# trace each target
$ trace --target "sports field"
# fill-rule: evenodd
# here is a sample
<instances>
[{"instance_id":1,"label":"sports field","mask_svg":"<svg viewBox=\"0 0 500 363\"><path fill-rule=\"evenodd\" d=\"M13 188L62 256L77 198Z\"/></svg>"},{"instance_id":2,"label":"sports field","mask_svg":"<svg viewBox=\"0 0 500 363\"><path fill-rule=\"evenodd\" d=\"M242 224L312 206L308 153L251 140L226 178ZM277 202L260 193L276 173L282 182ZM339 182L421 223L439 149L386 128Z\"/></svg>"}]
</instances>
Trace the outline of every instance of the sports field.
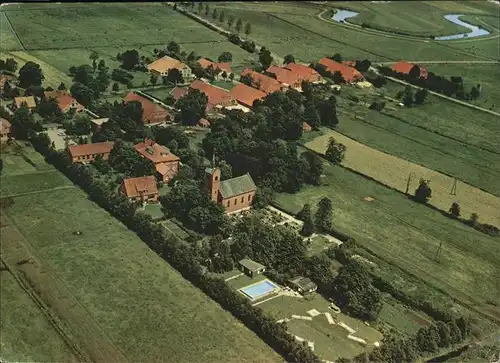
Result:
<instances>
[{"instance_id":1,"label":"sports field","mask_svg":"<svg viewBox=\"0 0 500 363\"><path fill-rule=\"evenodd\" d=\"M246 362L277 362L281 359L255 335L189 283L151 250L133 233L88 199L87 195L77 188L58 190L45 190L30 195L14 197L7 211L10 233L18 237L7 240L27 250L34 263L25 264L31 268L24 271L25 277L34 284L34 288L60 319L71 339L89 359L102 362L155 361L167 358L176 362L211 361ZM11 353L10 360L23 361L26 353L15 349L25 343L37 349L32 356L41 361L70 361L71 357L55 351L47 353L49 343L45 346L43 341L48 340L57 348L58 340L49 334L22 337L18 334L2 335L3 348ZM16 173L2 173L2 184ZM15 296L1 302L5 304L25 297ZM16 169L16 165L4 165L4 170ZM158 339L168 341L168 344L158 344ZM75 236L74 231L80 231L81 235Z\"/></svg>"},{"instance_id":2,"label":"sports field","mask_svg":"<svg viewBox=\"0 0 500 363\"><path fill-rule=\"evenodd\" d=\"M298 194L280 194L277 198L278 204L285 210L296 214L306 202L314 206L326 195L333 201L333 226L356 238L357 242L373 253L399 268L423 279L426 283L443 290L467 305L490 310L500 318L500 310L484 303L500 298L493 293L500 291L497 278L500 271L500 246L495 239L460 223L443 216L438 212L410 200L400 193L392 190L345 169L325 164L323 184L319 187L305 186ZM436 252L441 242L443 251L440 260L436 261ZM365 197L373 197L373 201L366 201Z\"/></svg>"},{"instance_id":3,"label":"sports field","mask_svg":"<svg viewBox=\"0 0 500 363\"><path fill-rule=\"evenodd\" d=\"M406 191L409 174L412 174L409 186L409 193L413 194L417 187L420 179L430 180L430 185L432 189L432 197L429 203L446 212L454 201L458 201L461 207L461 214L467 219L472 213L478 213L482 222L500 226L500 198L467 184L458 182L456 195L450 194L454 182L453 178L422 166L376 150L334 131L330 131L305 145L318 153L325 153L329 138L333 137L347 147L346 156L343 165L370 177L386 185L402 192Z\"/></svg>"}]
</instances>

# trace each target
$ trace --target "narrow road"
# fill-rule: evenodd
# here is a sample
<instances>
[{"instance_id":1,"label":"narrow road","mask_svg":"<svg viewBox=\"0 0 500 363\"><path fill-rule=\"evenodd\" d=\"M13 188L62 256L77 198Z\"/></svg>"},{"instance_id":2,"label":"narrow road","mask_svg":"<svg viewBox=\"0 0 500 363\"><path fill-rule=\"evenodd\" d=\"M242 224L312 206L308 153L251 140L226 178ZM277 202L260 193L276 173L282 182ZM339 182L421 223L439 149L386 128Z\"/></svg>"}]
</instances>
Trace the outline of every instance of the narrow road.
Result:
<instances>
[{"instance_id":1,"label":"narrow road","mask_svg":"<svg viewBox=\"0 0 500 363\"><path fill-rule=\"evenodd\" d=\"M500 113L487 109L480 107L464 101L456 99L456 98L449 97L440 93L429 90L427 90L429 93L437 96L451 101L465 106L471 108L484 112L500 117ZM394 82L410 86L416 89L421 89L421 87L416 86L409 83L390 76L384 76L388 79Z\"/></svg>"}]
</instances>

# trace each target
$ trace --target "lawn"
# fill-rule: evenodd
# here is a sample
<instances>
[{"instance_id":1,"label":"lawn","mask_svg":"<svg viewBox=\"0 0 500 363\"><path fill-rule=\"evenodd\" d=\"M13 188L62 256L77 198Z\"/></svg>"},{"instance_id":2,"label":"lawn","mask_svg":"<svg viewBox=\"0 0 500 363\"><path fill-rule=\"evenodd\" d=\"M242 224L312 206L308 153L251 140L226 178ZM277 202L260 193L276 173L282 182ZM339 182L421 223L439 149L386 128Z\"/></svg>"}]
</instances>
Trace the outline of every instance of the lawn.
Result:
<instances>
[{"instance_id":1,"label":"lawn","mask_svg":"<svg viewBox=\"0 0 500 363\"><path fill-rule=\"evenodd\" d=\"M288 212L297 213L306 202L315 206L322 197L328 196L333 202L333 225L340 230L354 237L359 244L375 255L407 272L424 280L427 284L446 292L469 306L488 309L499 316L499 310L484 303L500 298L491 293L499 291L497 278L500 273L500 246L495 239L460 223L443 216L438 212L410 200L400 193L387 188L345 169L325 164L323 185L318 187L306 186L297 194L280 194L277 198L278 205ZM437 248L441 243L443 252L439 261L435 259ZM363 200L369 196L375 199L370 202Z\"/></svg>"},{"instance_id":2,"label":"lawn","mask_svg":"<svg viewBox=\"0 0 500 363\"><path fill-rule=\"evenodd\" d=\"M316 255L328 248L335 245L326 238L322 236L316 236L312 238L311 237L311 242L309 246L308 247L308 254L311 255Z\"/></svg>"},{"instance_id":3,"label":"lawn","mask_svg":"<svg viewBox=\"0 0 500 363\"><path fill-rule=\"evenodd\" d=\"M189 234L180 227L175 223L170 220L166 220L166 221L161 222L162 226L169 232L172 233L182 240L183 240L189 237Z\"/></svg>"},{"instance_id":4,"label":"lawn","mask_svg":"<svg viewBox=\"0 0 500 363\"><path fill-rule=\"evenodd\" d=\"M151 250L133 233L90 200L84 192L75 188L16 197L7 212L11 221L24 237L37 257L86 311L81 324L92 324L98 321L100 331L131 361L157 361L167 357L174 362L212 361L243 362L278 362L281 358L250 331L237 322L231 315L196 289ZM167 340L169 344L158 344L159 337ZM74 231L80 231L82 235L74 236ZM15 164L3 167L15 168ZM40 334L39 341L46 339Z\"/></svg>"},{"instance_id":5,"label":"lawn","mask_svg":"<svg viewBox=\"0 0 500 363\"><path fill-rule=\"evenodd\" d=\"M417 188L420 179L430 180L430 185L432 189L432 197L429 203L446 212L454 201L459 201L462 215L467 218L473 213L478 213L483 221L500 227L500 198L465 183L457 183L457 194L451 196L450 192L454 182L453 178L422 166L379 151L354 140L334 131L331 131L306 144L306 146L320 153L324 153L327 147L329 138L333 137L339 142L347 146L347 150L342 165L357 171L386 185L402 192L406 191L409 174L413 173L409 186L409 193L412 194Z\"/></svg>"},{"instance_id":6,"label":"lawn","mask_svg":"<svg viewBox=\"0 0 500 363\"><path fill-rule=\"evenodd\" d=\"M0 12L0 30L1 28L0 37L0 49L3 53L5 51L16 50L21 50L22 47L18 40L9 23L7 18L4 13L5 12Z\"/></svg>"},{"instance_id":7,"label":"lawn","mask_svg":"<svg viewBox=\"0 0 500 363\"><path fill-rule=\"evenodd\" d=\"M54 169L53 171L39 172L27 174L9 175L2 175L0 181L1 181L0 190L2 197L7 197L14 196L18 194L29 193L35 191L41 191L64 187L70 188L74 187L70 180Z\"/></svg>"},{"instance_id":8,"label":"lawn","mask_svg":"<svg viewBox=\"0 0 500 363\"><path fill-rule=\"evenodd\" d=\"M417 332L420 328L428 326L433 320L421 312L416 312L402 305L393 299L384 299L382 307L377 320L385 327L397 330L399 334L411 336Z\"/></svg>"}]
</instances>

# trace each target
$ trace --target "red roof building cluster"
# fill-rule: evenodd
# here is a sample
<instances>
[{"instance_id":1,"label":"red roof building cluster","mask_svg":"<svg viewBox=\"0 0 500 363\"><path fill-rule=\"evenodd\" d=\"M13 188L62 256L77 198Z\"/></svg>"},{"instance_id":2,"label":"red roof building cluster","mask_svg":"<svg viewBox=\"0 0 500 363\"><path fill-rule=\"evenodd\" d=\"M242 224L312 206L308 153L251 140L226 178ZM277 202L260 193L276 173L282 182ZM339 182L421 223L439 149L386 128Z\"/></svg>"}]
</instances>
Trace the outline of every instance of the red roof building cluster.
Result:
<instances>
[{"instance_id":1,"label":"red roof building cluster","mask_svg":"<svg viewBox=\"0 0 500 363\"><path fill-rule=\"evenodd\" d=\"M231 94L237 101L237 102L248 108L252 108L255 101L264 98L266 95L266 93L254 88L248 86L242 83L238 83L230 92Z\"/></svg>"},{"instance_id":2,"label":"red roof building cluster","mask_svg":"<svg viewBox=\"0 0 500 363\"><path fill-rule=\"evenodd\" d=\"M141 103L143 109L142 120L144 124L149 124L162 122L171 120L171 115L166 109L144 97L133 92L129 92L125 98L124 97L124 102L128 102L135 101Z\"/></svg>"},{"instance_id":3,"label":"red roof building cluster","mask_svg":"<svg viewBox=\"0 0 500 363\"><path fill-rule=\"evenodd\" d=\"M416 64L411 63L404 61L400 61L392 65L392 68L395 72L405 74L409 74L411 70ZM420 78L427 79L428 75L428 71L420 66L416 65L420 68Z\"/></svg>"},{"instance_id":4,"label":"red roof building cluster","mask_svg":"<svg viewBox=\"0 0 500 363\"><path fill-rule=\"evenodd\" d=\"M197 89L205 94L208 98L207 109L208 112L217 106L222 107L237 105L236 101L233 97L228 91L218 87L209 84L199 80L196 80L191 83L190 88L193 89Z\"/></svg>"},{"instance_id":5,"label":"red roof building cluster","mask_svg":"<svg viewBox=\"0 0 500 363\"><path fill-rule=\"evenodd\" d=\"M315 70L307 66L300 64L292 63L287 64L283 67L285 68L296 73L302 81L304 80L313 83L319 82L323 79L322 78L319 73Z\"/></svg>"},{"instance_id":6,"label":"red roof building cluster","mask_svg":"<svg viewBox=\"0 0 500 363\"><path fill-rule=\"evenodd\" d=\"M328 58L324 57L318 63L325 66L327 71L331 73L340 72L342 76L346 83L351 83L361 81L365 79L362 74L354 68L345 64L339 63L332 60Z\"/></svg>"},{"instance_id":7,"label":"red roof building cluster","mask_svg":"<svg viewBox=\"0 0 500 363\"><path fill-rule=\"evenodd\" d=\"M241 76L251 75L252 80L252 86L268 94L274 92L279 91L283 88L282 84L273 78L260 73L256 72L249 68L246 68L241 74Z\"/></svg>"}]
</instances>

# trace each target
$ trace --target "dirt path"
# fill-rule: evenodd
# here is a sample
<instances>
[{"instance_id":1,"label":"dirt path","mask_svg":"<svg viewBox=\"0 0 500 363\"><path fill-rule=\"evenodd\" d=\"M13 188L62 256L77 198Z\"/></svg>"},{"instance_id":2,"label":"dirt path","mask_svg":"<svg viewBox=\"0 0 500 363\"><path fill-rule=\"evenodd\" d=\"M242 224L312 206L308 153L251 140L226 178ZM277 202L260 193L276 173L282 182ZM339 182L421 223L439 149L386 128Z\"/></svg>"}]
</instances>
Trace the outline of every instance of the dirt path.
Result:
<instances>
[{"instance_id":1,"label":"dirt path","mask_svg":"<svg viewBox=\"0 0 500 363\"><path fill-rule=\"evenodd\" d=\"M12 32L15 36L17 40L23 51L27 51L26 50L20 38L11 23L10 20L5 12L3 12L5 18Z\"/></svg>"}]
</instances>

